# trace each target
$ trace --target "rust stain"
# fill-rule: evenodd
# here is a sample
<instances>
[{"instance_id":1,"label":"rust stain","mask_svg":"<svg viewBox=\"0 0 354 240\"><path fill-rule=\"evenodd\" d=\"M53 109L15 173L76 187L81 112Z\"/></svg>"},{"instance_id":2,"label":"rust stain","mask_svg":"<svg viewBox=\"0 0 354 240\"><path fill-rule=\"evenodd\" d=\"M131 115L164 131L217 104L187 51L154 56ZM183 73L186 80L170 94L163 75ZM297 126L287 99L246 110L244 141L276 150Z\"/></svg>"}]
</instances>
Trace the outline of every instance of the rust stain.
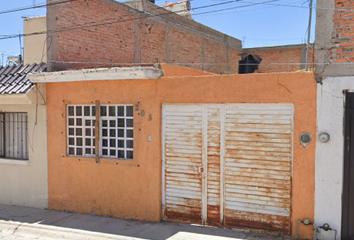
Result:
<instances>
[{"instance_id":1,"label":"rust stain","mask_svg":"<svg viewBox=\"0 0 354 240\"><path fill-rule=\"evenodd\" d=\"M272 215L255 213L245 212L238 211L226 210L225 217L225 226L231 228L235 228L263 230L285 234L287 235L290 234L290 221L288 217L276 216Z\"/></svg>"}]
</instances>

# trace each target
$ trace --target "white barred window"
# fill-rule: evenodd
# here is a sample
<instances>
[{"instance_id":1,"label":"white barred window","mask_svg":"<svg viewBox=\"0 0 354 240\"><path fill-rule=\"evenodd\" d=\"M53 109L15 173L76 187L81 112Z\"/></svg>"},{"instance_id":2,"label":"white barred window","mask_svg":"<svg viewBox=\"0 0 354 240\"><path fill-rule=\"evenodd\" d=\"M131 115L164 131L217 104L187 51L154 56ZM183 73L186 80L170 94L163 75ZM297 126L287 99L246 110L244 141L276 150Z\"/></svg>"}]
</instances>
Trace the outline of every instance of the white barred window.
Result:
<instances>
[{"instance_id":1,"label":"white barred window","mask_svg":"<svg viewBox=\"0 0 354 240\"><path fill-rule=\"evenodd\" d=\"M0 157L3 158L22 160L28 160L28 144L27 113L0 113Z\"/></svg>"},{"instance_id":2,"label":"white barred window","mask_svg":"<svg viewBox=\"0 0 354 240\"><path fill-rule=\"evenodd\" d=\"M133 159L133 105L100 105L99 128L99 156L106 158ZM91 105L68 105L67 111L68 141L68 155L72 156L95 157L95 137L96 107Z\"/></svg>"}]
</instances>

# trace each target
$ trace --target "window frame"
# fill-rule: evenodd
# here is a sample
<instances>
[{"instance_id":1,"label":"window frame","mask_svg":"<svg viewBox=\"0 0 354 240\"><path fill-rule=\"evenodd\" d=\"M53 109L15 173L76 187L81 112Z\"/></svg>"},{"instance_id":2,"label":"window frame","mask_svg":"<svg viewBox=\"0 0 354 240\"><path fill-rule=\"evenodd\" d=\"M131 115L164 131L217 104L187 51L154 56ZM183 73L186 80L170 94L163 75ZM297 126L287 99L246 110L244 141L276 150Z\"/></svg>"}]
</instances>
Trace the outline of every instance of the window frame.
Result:
<instances>
[{"instance_id":1,"label":"window frame","mask_svg":"<svg viewBox=\"0 0 354 240\"><path fill-rule=\"evenodd\" d=\"M28 117L28 112L0 112L0 115L4 115L3 116L2 120L0 117L0 145L2 144L2 146L0 146L0 156L1 161L10 162L16 161L23 162L29 161L29 141L28 136L29 138ZM24 124L25 128L20 130L21 132L20 136L22 136L21 140L19 141L22 141L21 145L22 153L24 150L24 153L20 154L23 156L21 157L8 156L7 154L6 143L6 127L7 127L6 123L7 121L5 116L9 114L17 114L24 115L25 117L25 121L22 120L20 121L26 123ZM16 138L18 138L19 134L17 132L16 134ZM3 154L1 154L1 149L2 147ZM14 130L12 130L14 136ZM13 154L14 150L12 153ZM24 156L25 158L22 157Z\"/></svg>"},{"instance_id":2,"label":"window frame","mask_svg":"<svg viewBox=\"0 0 354 240\"><path fill-rule=\"evenodd\" d=\"M119 160L127 160L131 161L134 160L134 104L105 104L99 105L99 129L98 136L96 136L95 131L97 126L96 121L96 105L92 104L68 104L66 107L66 123L67 133L66 140L67 150L66 155L70 157L95 158L96 148L95 143L98 137L99 147L98 158L103 158ZM81 138L75 133L78 128L82 129L81 135L82 141L82 145L78 147L77 138ZM118 110L120 107L124 107L124 111L123 116L119 116ZM85 107L90 107L89 116L85 116ZM118 119L124 119L124 126L119 126ZM118 130L123 130L124 136L119 138L118 134ZM110 107L115 108L115 115L110 115ZM124 147L119 147L118 141L124 140ZM77 107L82 107L80 116L77 115ZM70 106L74 108L73 116L69 114ZM86 148L86 140L91 139L91 144ZM82 119L81 126L77 126L77 119ZM115 147L111 147L111 140L115 139ZM82 155L78 155L77 152L80 147L82 148ZM124 157L125 158L119 157L119 151L123 151ZM70 125L69 121L72 117L74 120L74 125ZM127 148L127 141L131 141L132 146ZM131 126L127 126L127 119L131 120ZM74 138L74 144L70 144L70 138ZM90 129L91 136L88 136L86 130ZM129 112L132 116L128 116L127 111L128 107L130 107ZM106 114L103 114L102 108L106 108ZM73 128L74 135L70 133L70 128ZM90 120L90 125L86 125L86 120ZM89 146L91 150L89 154L86 151ZM111 156L111 150L115 152L115 156ZM112 129L115 135L116 136L110 136ZM111 126L111 121L114 121L115 126ZM131 137L127 136L128 131L130 131ZM74 148L74 153L69 149ZM108 134L102 134L105 130ZM105 140L108 145L103 144ZM127 153L131 154L129 159ZM106 120L107 125L103 125ZM103 154L106 149L107 154Z\"/></svg>"}]
</instances>

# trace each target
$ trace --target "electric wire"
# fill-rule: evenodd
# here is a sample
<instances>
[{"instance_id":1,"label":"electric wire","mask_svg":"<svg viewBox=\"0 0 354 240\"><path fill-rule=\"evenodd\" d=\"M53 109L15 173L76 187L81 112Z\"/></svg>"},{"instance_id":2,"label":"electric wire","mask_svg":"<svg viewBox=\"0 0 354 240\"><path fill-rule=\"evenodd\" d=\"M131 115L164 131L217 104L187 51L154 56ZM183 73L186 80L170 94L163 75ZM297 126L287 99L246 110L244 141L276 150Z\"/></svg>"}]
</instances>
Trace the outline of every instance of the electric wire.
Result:
<instances>
[{"instance_id":1,"label":"electric wire","mask_svg":"<svg viewBox=\"0 0 354 240\"><path fill-rule=\"evenodd\" d=\"M156 14L156 15L150 12L139 12L140 16L141 15L145 14L145 16L130 18L129 19L103 23L102 22L115 20L124 18L125 17L129 17L133 15L131 14L124 15L114 18L103 19L101 20L82 24L73 25L69 27L65 27L58 29L54 31L49 31L51 30L30 33L22 34L20 34L21 37L37 35L49 33L63 32L81 29L92 27L104 26L114 24L142 19L161 16L165 15L174 14L177 12L171 12L170 11L160 14ZM0 40L15 38L19 37L19 34L13 34L11 35L7 35L0 37ZM218 3L220 4L203 5L205 6L198 7L198 9L201 8L213 7L218 5L222 5L226 3ZM234 0L232 1L228 1L227 3L232 3L236 1ZM178 24L186 26L188 26L184 24L178 23ZM160 6L158 9L162 9ZM239 1L241 0L236 0ZM278 1L280 0L275 0Z\"/></svg>"},{"instance_id":2,"label":"electric wire","mask_svg":"<svg viewBox=\"0 0 354 240\"><path fill-rule=\"evenodd\" d=\"M97 26L113 24L123 22L133 21L139 19L147 18L150 16L145 16L143 17L135 18L122 21L111 22L103 24L96 24L97 23L105 21L115 20L119 18L117 18L101 19L103 20L93 22L76 25L71 25L73 26L69 27L62 28L51 32L58 32L69 31L79 29L78 27L86 28L89 27L93 27ZM214 13L218 11L227 11L233 9L241 8L249 6L258 5L264 5L268 4L278 6L289 6L294 7L309 8L305 6L301 6L282 4L275 4L271 2L279 1L281 0L269 0L271 1L261 2L257 2L241 1L244 3L250 3L249 5L245 6L245 5L229 8L210 11L199 13L195 13L191 15L199 15L211 13ZM199 9L221 5L235 2L239 2L242 0L231 0L233 1L229 1L216 4L207 5L195 8L193 9ZM15 38L19 37L19 34L8 34L10 35L6 35L0 36L0 40ZM40 32L36 32L24 34L20 34L21 37L34 35L45 34L50 32L48 31L42 31ZM170 14L175 13L173 12L169 12L167 13L159 14L153 16L158 16ZM118 17L120 18L127 17L125 16L130 16L133 14L128 14L130 15L125 15ZM78 1L79 0L67 0L67 1L64 2ZM160 6L156 9L161 8ZM94 24L95 25L88 25L90 24Z\"/></svg>"},{"instance_id":3,"label":"electric wire","mask_svg":"<svg viewBox=\"0 0 354 240\"><path fill-rule=\"evenodd\" d=\"M62 1L58 0L57 2L53 2L48 4L49 3L43 3L35 5L27 6L22 7L18 8L11 9L0 11L0 15L10 13L21 11L23 11L33 9L41 8L54 5L62 4L75 1L79 1L77 0L66 0Z\"/></svg>"}]
</instances>

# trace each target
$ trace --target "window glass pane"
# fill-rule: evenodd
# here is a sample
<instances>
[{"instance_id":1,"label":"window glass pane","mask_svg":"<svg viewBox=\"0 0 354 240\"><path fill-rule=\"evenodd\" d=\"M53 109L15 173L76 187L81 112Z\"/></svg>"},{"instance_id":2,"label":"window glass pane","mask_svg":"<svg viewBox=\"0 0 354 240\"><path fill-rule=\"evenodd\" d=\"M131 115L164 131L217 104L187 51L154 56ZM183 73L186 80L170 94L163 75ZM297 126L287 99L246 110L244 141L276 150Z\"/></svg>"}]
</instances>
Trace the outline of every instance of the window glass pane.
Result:
<instances>
[{"instance_id":1,"label":"window glass pane","mask_svg":"<svg viewBox=\"0 0 354 240\"><path fill-rule=\"evenodd\" d=\"M69 106L68 109L68 115L70 116L74 116L74 106Z\"/></svg>"},{"instance_id":2,"label":"window glass pane","mask_svg":"<svg viewBox=\"0 0 354 240\"><path fill-rule=\"evenodd\" d=\"M133 148L133 140L127 140L126 143L126 147L129 148Z\"/></svg>"},{"instance_id":3,"label":"window glass pane","mask_svg":"<svg viewBox=\"0 0 354 240\"><path fill-rule=\"evenodd\" d=\"M89 154L90 156L91 152L91 149L90 148L86 148L85 150L85 154Z\"/></svg>"},{"instance_id":4,"label":"window glass pane","mask_svg":"<svg viewBox=\"0 0 354 240\"><path fill-rule=\"evenodd\" d=\"M103 155L107 156L108 154L108 150L106 149L102 149L102 155Z\"/></svg>"},{"instance_id":5,"label":"window glass pane","mask_svg":"<svg viewBox=\"0 0 354 240\"><path fill-rule=\"evenodd\" d=\"M120 148L124 148L125 144L124 145L124 140L118 140L118 147Z\"/></svg>"},{"instance_id":6,"label":"window glass pane","mask_svg":"<svg viewBox=\"0 0 354 240\"><path fill-rule=\"evenodd\" d=\"M114 129L110 129L110 137L116 137L116 130Z\"/></svg>"},{"instance_id":7,"label":"window glass pane","mask_svg":"<svg viewBox=\"0 0 354 240\"><path fill-rule=\"evenodd\" d=\"M102 129L102 135L103 137L107 137L108 135L108 130L106 129Z\"/></svg>"},{"instance_id":8,"label":"window glass pane","mask_svg":"<svg viewBox=\"0 0 354 240\"><path fill-rule=\"evenodd\" d=\"M78 136L82 136L82 129L80 128L76 128L76 135Z\"/></svg>"},{"instance_id":9,"label":"window glass pane","mask_svg":"<svg viewBox=\"0 0 354 240\"><path fill-rule=\"evenodd\" d=\"M110 156L116 156L116 150L110 150Z\"/></svg>"},{"instance_id":10,"label":"window glass pane","mask_svg":"<svg viewBox=\"0 0 354 240\"><path fill-rule=\"evenodd\" d=\"M123 118L118 118L118 127L125 127L125 119Z\"/></svg>"},{"instance_id":11,"label":"window glass pane","mask_svg":"<svg viewBox=\"0 0 354 240\"><path fill-rule=\"evenodd\" d=\"M97 107L93 106L91 108L92 112L91 110L92 116L96 116L96 108Z\"/></svg>"},{"instance_id":12,"label":"window glass pane","mask_svg":"<svg viewBox=\"0 0 354 240\"><path fill-rule=\"evenodd\" d=\"M76 151L76 155L81 156L83 155L83 152L82 148L77 148Z\"/></svg>"},{"instance_id":13,"label":"window glass pane","mask_svg":"<svg viewBox=\"0 0 354 240\"><path fill-rule=\"evenodd\" d=\"M104 147L108 147L108 140L106 139L102 139L102 146Z\"/></svg>"},{"instance_id":14,"label":"window glass pane","mask_svg":"<svg viewBox=\"0 0 354 240\"><path fill-rule=\"evenodd\" d=\"M126 137L129 138L133 138L133 130L126 130Z\"/></svg>"},{"instance_id":15,"label":"window glass pane","mask_svg":"<svg viewBox=\"0 0 354 240\"><path fill-rule=\"evenodd\" d=\"M133 117L133 106L127 106L126 108L127 112L126 116L129 117Z\"/></svg>"},{"instance_id":16,"label":"window glass pane","mask_svg":"<svg viewBox=\"0 0 354 240\"><path fill-rule=\"evenodd\" d=\"M109 116L116 116L115 109L116 109L115 106L109 106Z\"/></svg>"},{"instance_id":17,"label":"window glass pane","mask_svg":"<svg viewBox=\"0 0 354 240\"><path fill-rule=\"evenodd\" d=\"M76 106L76 116L82 116L82 106Z\"/></svg>"},{"instance_id":18,"label":"window glass pane","mask_svg":"<svg viewBox=\"0 0 354 240\"><path fill-rule=\"evenodd\" d=\"M85 136L91 136L91 129L90 128L86 128L85 131Z\"/></svg>"},{"instance_id":19,"label":"window glass pane","mask_svg":"<svg viewBox=\"0 0 354 240\"><path fill-rule=\"evenodd\" d=\"M69 135L74 135L74 131L75 133L74 129L75 128L69 128Z\"/></svg>"},{"instance_id":20,"label":"window glass pane","mask_svg":"<svg viewBox=\"0 0 354 240\"><path fill-rule=\"evenodd\" d=\"M75 155L75 148L69 148L69 155Z\"/></svg>"},{"instance_id":21,"label":"window glass pane","mask_svg":"<svg viewBox=\"0 0 354 240\"><path fill-rule=\"evenodd\" d=\"M112 127L116 127L116 121L114 120L110 120L110 125L111 129Z\"/></svg>"},{"instance_id":22,"label":"window glass pane","mask_svg":"<svg viewBox=\"0 0 354 240\"><path fill-rule=\"evenodd\" d=\"M127 159L133 159L133 151L127 151Z\"/></svg>"},{"instance_id":23,"label":"window glass pane","mask_svg":"<svg viewBox=\"0 0 354 240\"><path fill-rule=\"evenodd\" d=\"M85 126L91 126L91 120L85 120Z\"/></svg>"},{"instance_id":24,"label":"window glass pane","mask_svg":"<svg viewBox=\"0 0 354 240\"><path fill-rule=\"evenodd\" d=\"M90 106L85 106L84 109L84 116L90 116Z\"/></svg>"},{"instance_id":25,"label":"window glass pane","mask_svg":"<svg viewBox=\"0 0 354 240\"><path fill-rule=\"evenodd\" d=\"M133 127L133 119L126 119L126 123L127 127Z\"/></svg>"},{"instance_id":26,"label":"window glass pane","mask_svg":"<svg viewBox=\"0 0 354 240\"><path fill-rule=\"evenodd\" d=\"M77 118L76 121L76 126L82 126L82 119L81 118Z\"/></svg>"},{"instance_id":27,"label":"window glass pane","mask_svg":"<svg viewBox=\"0 0 354 240\"><path fill-rule=\"evenodd\" d=\"M68 125L70 126L74 126L74 118L69 118Z\"/></svg>"},{"instance_id":28,"label":"window glass pane","mask_svg":"<svg viewBox=\"0 0 354 240\"><path fill-rule=\"evenodd\" d=\"M102 127L108 127L108 121L106 120L102 120Z\"/></svg>"},{"instance_id":29,"label":"window glass pane","mask_svg":"<svg viewBox=\"0 0 354 240\"><path fill-rule=\"evenodd\" d=\"M124 129L118 129L118 137L124 137Z\"/></svg>"},{"instance_id":30,"label":"window glass pane","mask_svg":"<svg viewBox=\"0 0 354 240\"><path fill-rule=\"evenodd\" d=\"M118 150L118 158L125 158L125 155L124 150Z\"/></svg>"},{"instance_id":31,"label":"window glass pane","mask_svg":"<svg viewBox=\"0 0 354 240\"><path fill-rule=\"evenodd\" d=\"M116 140L114 139L110 139L110 147L116 147Z\"/></svg>"},{"instance_id":32,"label":"window glass pane","mask_svg":"<svg viewBox=\"0 0 354 240\"><path fill-rule=\"evenodd\" d=\"M69 138L69 145L75 145L75 139L73 138Z\"/></svg>"},{"instance_id":33,"label":"window glass pane","mask_svg":"<svg viewBox=\"0 0 354 240\"><path fill-rule=\"evenodd\" d=\"M85 141L85 146L91 146L91 139L90 138L86 138Z\"/></svg>"},{"instance_id":34,"label":"window glass pane","mask_svg":"<svg viewBox=\"0 0 354 240\"><path fill-rule=\"evenodd\" d=\"M124 106L118 106L118 116L124 116Z\"/></svg>"},{"instance_id":35,"label":"window glass pane","mask_svg":"<svg viewBox=\"0 0 354 240\"><path fill-rule=\"evenodd\" d=\"M77 138L76 141L76 145L79 146L83 146L83 143L82 138Z\"/></svg>"},{"instance_id":36,"label":"window glass pane","mask_svg":"<svg viewBox=\"0 0 354 240\"><path fill-rule=\"evenodd\" d=\"M100 109L100 116L107 116L107 107L105 106L101 106Z\"/></svg>"}]
</instances>

